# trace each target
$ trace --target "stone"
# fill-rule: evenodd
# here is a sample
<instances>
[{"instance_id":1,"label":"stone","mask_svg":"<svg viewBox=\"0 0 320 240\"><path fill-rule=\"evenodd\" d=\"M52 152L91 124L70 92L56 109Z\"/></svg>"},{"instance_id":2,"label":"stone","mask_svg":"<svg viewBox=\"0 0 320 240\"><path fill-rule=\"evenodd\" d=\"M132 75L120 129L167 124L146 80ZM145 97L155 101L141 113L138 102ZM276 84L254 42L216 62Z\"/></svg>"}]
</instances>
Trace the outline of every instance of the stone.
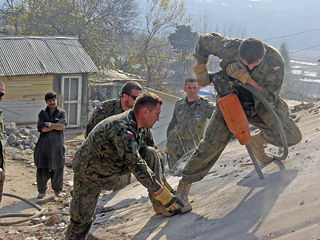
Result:
<instances>
[{"instance_id":1,"label":"stone","mask_svg":"<svg viewBox=\"0 0 320 240\"><path fill-rule=\"evenodd\" d=\"M11 146L15 146L15 145L17 141L17 137L12 133L11 133L8 138L7 141L7 143Z\"/></svg>"},{"instance_id":2,"label":"stone","mask_svg":"<svg viewBox=\"0 0 320 240\"><path fill-rule=\"evenodd\" d=\"M30 149L33 150L35 149L35 144L31 143L30 145Z\"/></svg>"},{"instance_id":3,"label":"stone","mask_svg":"<svg viewBox=\"0 0 320 240\"><path fill-rule=\"evenodd\" d=\"M20 131L21 134L28 136L30 135L30 129L26 128L21 128Z\"/></svg>"},{"instance_id":4,"label":"stone","mask_svg":"<svg viewBox=\"0 0 320 240\"><path fill-rule=\"evenodd\" d=\"M33 135L31 135L30 137L29 135L29 140L30 144L36 144L38 140L37 136Z\"/></svg>"},{"instance_id":5,"label":"stone","mask_svg":"<svg viewBox=\"0 0 320 240\"><path fill-rule=\"evenodd\" d=\"M62 218L57 214L54 214L48 218L48 222L54 224L58 224L62 222Z\"/></svg>"}]
</instances>

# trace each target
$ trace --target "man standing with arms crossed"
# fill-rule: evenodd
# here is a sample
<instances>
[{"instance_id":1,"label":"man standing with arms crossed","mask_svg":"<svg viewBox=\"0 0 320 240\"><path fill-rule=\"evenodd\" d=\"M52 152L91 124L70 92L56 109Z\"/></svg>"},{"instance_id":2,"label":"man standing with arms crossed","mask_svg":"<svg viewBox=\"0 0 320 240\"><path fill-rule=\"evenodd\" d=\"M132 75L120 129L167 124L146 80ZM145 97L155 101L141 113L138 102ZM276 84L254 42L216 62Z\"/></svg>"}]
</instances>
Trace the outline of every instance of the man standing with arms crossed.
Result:
<instances>
[{"instance_id":1,"label":"man standing with arms crossed","mask_svg":"<svg viewBox=\"0 0 320 240\"><path fill-rule=\"evenodd\" d=\"M46 194L48 180L51 179L51 184L55 195L59 196L63 188L63 180L65 157L64 137L64 133L66 122L66 118L65 111L61 108L57 106L57 96L55 92L48 92L45 96L45 100L47 105L46 109L40 111L38 115L38 120L37 127L40 135L34 151L34 160L37 167L36 179L37 179L38 198L43 199Z\"/></svg>"}]
</instances>

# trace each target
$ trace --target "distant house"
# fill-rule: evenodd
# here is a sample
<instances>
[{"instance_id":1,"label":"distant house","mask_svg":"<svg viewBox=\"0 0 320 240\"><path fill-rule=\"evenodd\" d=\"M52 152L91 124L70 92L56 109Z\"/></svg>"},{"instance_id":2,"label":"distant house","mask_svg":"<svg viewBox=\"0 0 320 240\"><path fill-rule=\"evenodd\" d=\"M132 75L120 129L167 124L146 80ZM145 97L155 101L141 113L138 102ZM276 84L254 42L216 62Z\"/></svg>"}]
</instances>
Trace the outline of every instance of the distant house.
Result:
<instances>
[{"instance_id":1,"label":"distant house","mask_svg":"<svg viewBox=\"0 0 320 240\"><path fill-rule=\"evenodd\" d=\"M108 69L106 69L99 73L101 73L101 77L95 81L91 83L90 84L90 99L95 100L103 101L109 99L113 99L118 97L121 91L122 85L129 81L134 81L139 82L142 86L145 81L140 77L136 75L127 73L120 70Z\"/></svg>"},{"instance_id":2,"label":"distant house","mask_svg":"<svg viewBox=\"0 0 320 240\"><path fill-rule=\"evenodd\" d=\"M163 103L161 108L161 112L159 121L153 126L152 130L155 144L162 150L164 149L167 140L166 133L168 126L172 118L173 114L174 108L176 101L180 99L179 97L175 96L156 90L150 88L146 88L146 91L151 92L156 94L162 99Z\"/></svg>"},{"instance_id":3,"label":"distant house","mask_svg":"<svg viewBox=\"0 0 320 240\"><path fill-rule=\"evenodd\" d=\"M88 73L97 72L97 68L89 56L79 42L77 38L73 37L53 36L2 36L0 39L0 80L6 84L6 92L5 101L0 103L0 108L4 113L5 122L15 122L19 124L34 123L37 121L37 115L40 110L45 107L44 94L50 90L57 92L58 96L58 104L66 110L68 125L70 127L77 127L85 125L87 121L88 103Z\"/></svg>"}]
</instances>

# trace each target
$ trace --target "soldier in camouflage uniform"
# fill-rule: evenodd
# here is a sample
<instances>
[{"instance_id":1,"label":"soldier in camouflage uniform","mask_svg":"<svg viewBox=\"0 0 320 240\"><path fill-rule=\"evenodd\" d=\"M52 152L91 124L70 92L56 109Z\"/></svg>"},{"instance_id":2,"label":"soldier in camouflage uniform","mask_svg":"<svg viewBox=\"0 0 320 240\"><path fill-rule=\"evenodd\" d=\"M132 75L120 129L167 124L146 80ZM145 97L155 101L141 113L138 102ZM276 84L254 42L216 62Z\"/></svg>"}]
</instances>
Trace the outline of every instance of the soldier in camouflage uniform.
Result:
<instances>
[{"instance_id":1,"label":"soldier in camouflage uniform","mask_svg":"<svg viewBox=\"0 0 320 240\"><path fill-rule=\"evenodd\" d=\"M1 203L3 187L5 178L4 164L5 160L5 156L4 141L4 136L5 132L4 127L4 121L3 117L2 110L0 110L0 201ZM0 83L0 101L2 101L4 97L5 93L5 87L4 83Z\"/></svg>"},{"instance_id":2,"label":"soldier in camouflage uniform","mask_svg":"<svg viewBox=\"0 0 320 240\"><path fill-rule=\"evenodd\" d=\"M123 85L121 92L121 97L117 98L118 99L107 100L101 103L94 111L86 127L85 137L87 137L94 127L100 122L108 117L122 113L127 110L131 109L133 106L137 97L142 93L143 88L138 82L130 81ZM140 153L149 160L155 164L159 160L157 160L161 155L159 151L157 150L153 141L153 137L150 129L142 129L144 142L148 147L142 148ZM116 179L114 179L114 190L119 189L129 184L131 180L131 175L129 172L128 174L120 176Z\"/></svg>"},{"instance_id":3,"label":"soldier in camouflage uniform","mask_svg":"<svg viewBox=\"0 0 320 240\"><path fill-rule=\"evenodd\" d=\"M194 55L198 62L194 69L197 79L200 85L206 85L210 83L206 66L209 55L214 55L222 59L220 65L225 76L214 82L219 98L232 92L237 93L240 101L250 123L261 130L258 134L252 137L252 143L253 149L258 161L262 163L268 163L273 159L265 153L263 145L269 143L277 146L281 146L280 134L272 130L276 129L276 124L271 115L260 101L248 91L241 87L233 87L229 78L236 79L245 84L249 84L262 94L273 107L282 123L288 141L288 145L291 146L300 142L302 138L300 130L289 116L288 107L286 103L280 98L279 94L283 80L284 74L284 63L281 54L275 49L257 39L251 38L244 40L227 38L215 33L201 35ZM188 194L192 183L203 179L217 160L229 141L232 135L228 128L218 107L212 116L206 130L204 138L185 167L182 174L183 176L179 183L177 191L177 196L188 203ZM220 85L215 83L220 81Z\"/></svg>"},{"instance_id":4,"label":"soldier in camouflage uniform","mask_svg":"<svg viewBox=\"0 0 320 240\"><path fill-rule=\"evenodd\" d=\"M199 143L203 136L206 120L210 118L214 109L213 104L198 95L199 90L199 86L195 78L188 78L185 82L184 90L186 93L186 97L181 99L176 102L172 118L169 124L167 131L167 145L168 160L169 168L172 169L176 163L185 153L189 152L195 148Z\"/></svg>"},{"instance_id":5,"label":"soldier in camouflage uniform","mask_svg":"<svg viewBox=\"0 0 320 240\"><path fill-rule=\"evenodd\" d=\"M123 85L121 92L121 97L117 98L118 99L107 100L101 103L94 111L86 127L85 137L87 137L94 127L101 121L111 116L122 113L123 112L132 108L138 95L142 93L143 87L138 83L134 81L130 81Z\"/></svg>"},{"instance_id":6,"label":"soldier in camouflage uniform","mask_svg":"<svg viewBox=\"0 0 320 240\"><path fill-rule=\"evenodd\" d=\"M74 184L73 197L70 206L70 212L71 220L66 233L66 240L71 240L75 239L79 240L84 239L91 225L92 219L99 195L102 189L113 190L113 179L120 175L126 174L129 172L133 173L139 182L148 189L149 194L154 200L160 202L162 209L158 208L160 214L167 216L191 210L190 205L185 205L171 193L169 189L164 184L164 177L161 172L156 171L144 161L139 152L142 143L140 130L142 127L151 128L159 118L162 101L156 94L149 93L138 97L137 101L133 109L106 119L100 122L88 136L75 154L73 162L74 178Z\"/></svg>"}]
</instances>

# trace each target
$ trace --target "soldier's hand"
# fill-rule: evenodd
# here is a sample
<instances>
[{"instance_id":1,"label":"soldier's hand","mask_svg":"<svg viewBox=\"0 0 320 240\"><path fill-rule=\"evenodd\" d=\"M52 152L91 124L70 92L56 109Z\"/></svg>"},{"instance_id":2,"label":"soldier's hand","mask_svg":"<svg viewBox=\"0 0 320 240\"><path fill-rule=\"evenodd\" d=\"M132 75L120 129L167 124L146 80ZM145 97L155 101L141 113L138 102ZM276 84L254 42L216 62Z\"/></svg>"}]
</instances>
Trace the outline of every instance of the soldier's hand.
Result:
<instances>
[{"instance_id":1,"label":"soldier's hand","mask_svg":"<svg viewBox=\"0 0 320 240\"><path fill-rule=\"evenodd\" d=\"M5 177L5 173L3 169L1 167L0 170L0 180L4 179Z\"/></svg>"},{"instance_id":2,"label":"soldier's hand","mask_svg":"<svg viewBox=\"0 0 320 240\"><path fill-rule=\"evenodd\" d=\"M171 216L183 212L181 211L184 206L183 202L176 197L165 187L164 187L158 191L159 192L154 193L154 199L160 201L163 206L164 206L168 213L168 216Z\"/></svg>"},{"instance_id":3,"label":"soldier's hand","mask_svg":"<svg viewBox=\"0 0 320 240\"><path fill-rule=\"evenodd\" d=\"M199 85L201 86L205 86L209 84L210 84L210 82L207 68L205 63L201 63L199 62L193 69L196 76L196 79Z\"/></svg>"},{"instance_id":4,"label":"soldier's hand","mask_svg":"<svg viewBox=\"0 0 320 240\"><path fill-rule=\"evenodd\" d=\"M231 77L240 81L245 84L251 79L251 78L246 68L242 63L238 62L234 62L230 64L229 64L226 69L227 74Z\"/></svg>"}]
</instances>

